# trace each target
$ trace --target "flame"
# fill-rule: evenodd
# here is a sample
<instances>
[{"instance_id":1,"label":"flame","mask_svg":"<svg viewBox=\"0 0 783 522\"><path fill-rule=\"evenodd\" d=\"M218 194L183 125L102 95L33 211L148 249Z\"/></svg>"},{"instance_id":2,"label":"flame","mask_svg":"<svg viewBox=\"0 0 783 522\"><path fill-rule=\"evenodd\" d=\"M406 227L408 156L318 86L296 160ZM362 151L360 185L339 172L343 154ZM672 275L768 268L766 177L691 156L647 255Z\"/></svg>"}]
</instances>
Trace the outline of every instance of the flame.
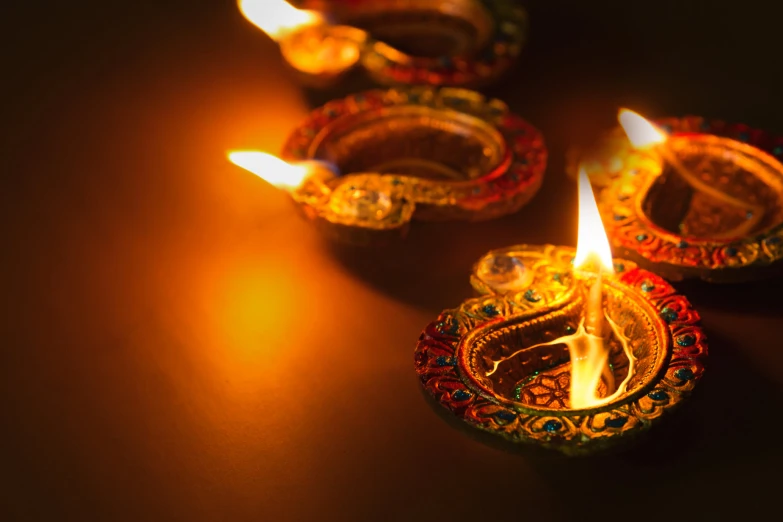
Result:
<instances>
[{"instance_id":1,"label":"flame","mask_svg":"<svg viewBox=\"0 0 783 522\"><path fill-rule=\"evenodd\" d=\"M302 27L323 23L323 17L314 11L298 9L283 0L238 0L239 9L246 18L272 38L278 40L287 34Z\"/></svg>"},{"instance_id":2,"label":"flame","mask_svg":"<svg viewBox=\"0 0 783 522\"><path fill-rule=\"evenodd\" d=\"M587 294L583 316L575 333L557 338L552 341L523 348L494 362L494 366L486 375L491 375L510 359L524 353L528 354L537 347L561 344L567 344L571 363L569 399L570 408L575 409L589 408L608 403L625 392L634 369L635 359L630 346L620 327L604 312L602 273L614 273L610 245L602 223L594 195L584 167L579 167L579 223L577 249L574 260L574 268L595 274L594 278L584 278L584 284L591 284ZM614 375L609 365L609 335L619 341L629 362L629 369L625 379L617 387ZM599 396L599 389L602 378L606 389L604 398Z\"/></svg>"},{"instance_id":3,"label":"flame","mask_svg":"<svg viewBox=\"0 0 783 522\"><path fill-rule=\"evenodd\" d=\"M634 147L639 148L645 148L654 146L663 143L667 140L667 135L648 120L637 113L628 109L622 108L618 114L618 119L628 138Z\"/></svg>"},{"instance_id":4,"label":"flame","mask_svg":"<svg viewBox=\"0 0 783 522\"><path fill-rule=\"evenodd\" d=\"M613 273L612 256L608 238L604 229L592 189L584 167L580 166L578 182L579 200L579 215L577 247L574 262L574 268L600 273L602 272Z\"/></svg>"},{"instance_id":5,"label":"flame","mask_svg":"<svg viewBox=\"0 0 783 522\"><path fill-rule=\"evenodd\" d=\"M231 162L251 172L271 184L279 188L290 191L300 186L311 170L304 165L292 165L270 154L257 151L233 151L228 153L228 157Z\"/></svg>"}]
</instances>

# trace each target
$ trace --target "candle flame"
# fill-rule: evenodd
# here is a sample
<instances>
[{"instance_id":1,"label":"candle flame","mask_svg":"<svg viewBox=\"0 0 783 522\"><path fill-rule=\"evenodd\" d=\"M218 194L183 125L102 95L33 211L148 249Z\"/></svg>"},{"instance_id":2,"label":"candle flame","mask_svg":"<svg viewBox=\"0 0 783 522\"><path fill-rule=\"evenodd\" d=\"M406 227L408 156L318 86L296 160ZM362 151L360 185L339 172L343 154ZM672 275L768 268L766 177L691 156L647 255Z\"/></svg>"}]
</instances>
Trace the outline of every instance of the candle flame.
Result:
<instances>
[{"instance_id":1,"label":"candle flame","mask_svg":"<svg viewBox=\"0 0 783 522\"><path fill-rule=\"evenodd\" d=\"M632 145L637 148L648 148L663 143L667 140L667 135L648 120L636 112L623 108L618 112L618 119L628 138Z\"/></svg>"},{"instance_id":2,"label":"candle flame","mask_svg":"<svg viewBox=\"0 0 783 522\"><path fill-rule=\"evenodd\" d=\"M602 272L613 273L612 256L609 241L603 226L594 194L584 167L580 166L578 181L579 203L579 214L577 247L574 262L574 268L598 273Z\"/></svg>"},{"instance_id":3,"label":"candle flame","mask_svg":"<svg viewBox=\"0 0 783 522\"><path fill-rule=\"evenodd\" d=\"M571 363L570 374L569 407L573 409L590 408L611 402L625 392L634 370L635 360L632 350L620 326L605 313L603 306L603 290L602 273L614 273L610 246L590 183L584 167L579 168L579 223L577 249L574 260L574 268L594 273L596 277L584 277L584 283L590 285L585 297L585 305L583 315L575 332L547 342L523 348L494 362L494 367L485 374L490 376L511 359L523 353L528 354L534 349L543 346L567 344ZM621 383L617 384L609 363L610 347L609 341L612 337L619 342L629 363L628 373ZM603 398L598 394L602 380L605 388Z\"/></svg>"},{"instance_id":4,"label":"candle flame","mask_svg":"<svg viewBox=\"0 0 783 522\"><path fill-rule=\"evenodd\" d=\"M311 170L304 165L292 165L270 154L257 151L233 151L228 153L228 157L231 162L251 172L271 184L284 190L291 191L299 187L308 175Z\"/></svg>"},{"instance_id":5,"label":"candle flame","mask_svg":"<svg viewBox=\"0 0 783 522\"><path fill-rule=\"evenodd\" d=\"M277 41L286 35L302 27L323 23L323 17L314 11L298 9L284 0L238 0L239 8L245 18L258 27L273 39Z\"/></svg>"}]
</instances>

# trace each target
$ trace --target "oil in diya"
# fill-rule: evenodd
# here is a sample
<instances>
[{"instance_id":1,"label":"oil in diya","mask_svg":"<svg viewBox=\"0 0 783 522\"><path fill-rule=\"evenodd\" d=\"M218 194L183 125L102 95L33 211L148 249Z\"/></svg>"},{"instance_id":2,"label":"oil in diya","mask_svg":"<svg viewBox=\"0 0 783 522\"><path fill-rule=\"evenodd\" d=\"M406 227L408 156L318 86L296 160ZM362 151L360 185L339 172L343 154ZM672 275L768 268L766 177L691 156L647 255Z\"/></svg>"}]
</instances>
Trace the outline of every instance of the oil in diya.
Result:
<instances>
[{"instance_id":1,"label":"oil in diya","mask_svg":"<svg viewBox=\"0 0 783 522\"><path fill-rule=\"evenodd\" d=\"M368 91L330 102L315 111L290 134L282 153L282 160L271 163L267 156L256 151L238 151L228 155L232 161L290 192L295 203L330 238L340 242L361 245L391 243L404 236L412 220L485 220L516 212L533 197L541 186L547 159L547 151L541 133L526 121L510 112L504 103L465 89L422 87Z\"/></svg>"},{"instance_id":2,"label":"oil in diya","mask_svg":"<svg viewBox=\"0 0 783 522\"><path fill-rule=\"evenodd\" d=\"M654 123L624 108L619 115L620 127L603 138L593 151L573 155L587 162L589 176L599 187L598 200L611 242L616 252L672 280L699 278L713 282L741 282L779 274L783 268L783 177L783 138L747 126L707 120L701 117L671 118Z\"/></svg>"},{"instance_id":3,"label":"oil in diya","mask_svg":"<svg viewBox=\"0 0 783 522\"><path fill-rule=\"evenodd\" d=\"M360 68L379 85L474 86L487 83L501 75L515 62L526 39L527 29L527 14L512 0L454 0L447 2L432 0L375 0L371 2L347 2L312 0L296 2L300 9L282 0L239 0L240 10L246 18L279 43L283 57L297 71L304 82L317 87L325 87L337 83L353 69Z\"/></svg>"},{"instance_id":4,"label":"oil in diya","mask_svg":"<svg viewBox=\"0 0 783 522\"><path fill-rule=\"evenodd\" d=\"M627 261L612 258L586 174L580 173L579 239L576 252L569 247L520 245L487 253L475 266L470 281L480 295L442 313L437 320L426 327L415 350L415 368L423 387L436 401L468 425L516 443L537 445L573 456L603 451L634 439L684 400L701 376L707 348L697 312L661 278Z\"/></svg>"}]
</instances>

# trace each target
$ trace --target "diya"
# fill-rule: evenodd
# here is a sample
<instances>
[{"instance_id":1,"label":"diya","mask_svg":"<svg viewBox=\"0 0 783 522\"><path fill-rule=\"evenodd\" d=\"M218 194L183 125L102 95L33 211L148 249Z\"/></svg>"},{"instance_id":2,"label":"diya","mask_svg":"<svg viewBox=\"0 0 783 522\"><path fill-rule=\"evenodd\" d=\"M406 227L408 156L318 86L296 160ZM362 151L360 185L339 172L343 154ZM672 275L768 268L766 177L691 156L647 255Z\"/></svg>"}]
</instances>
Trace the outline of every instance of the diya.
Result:
<instances>
[{"instance_id":1,"label":"diya","mask_svg":"<svg viewBox=\"0 0 783 522\"><path fill-rule=\"evenodd\" d=\"M546 166L547 152L541 133L526 121L510 112L504 103L465 89L420 87L407 89L373 90L333 101L314 111L289 137L283 149L281 161L258 152L238 151L228 155L232 161L288 191L304 215L316 222L330 238L353 244L377 244L405 235L411 220L487 220L517 211L533 197L540 187Z\"/></svg>"},{"instance_id":2,"label":"diya","mask_svg":"<svg viewBox=\"0 0 783 522\"><path fill-rule=\"evenodd\" d=\"M629 261L613 260L586 174L580 182L580 232L577 250L565 247L521 245L489 252L474 267L470 282L480 295L446 311L424 329L415 350L415 369L426 393L468 425L516 443L531 444L576 456L602 451L635 439L681 403L693 389L703 373L703 360L707 353L706 338L698 325L699 316L687 300L662 279Z\"/></svg>"},{"instance_id":3,"label":"diya","mask_svg":"<svg viewBox=\"0 0 783 522\"><path fill-rule=\"evenodd\" d=\"M653 124L631 111L621 110L621 126L603 137L597 146L588 151L572 151L570 172L575 174L577 162L582 162L593 182L600 188L598 199L610 239L616 252L671 280L698 278L712 282L738 282L763 278L781 272L783 251L783 138L747 126L707 120L701 117L667 118Z\"/></svg>"},{"instance_id":4,"label":"diya","mask_svg":"<svg viewBox=\"0 0 783 522\"><path fill-rule=\"evenodd\" d=\"M240 10L246 18L278 42L283 56L306 83L323 87L336 83L354 69L361 68L376 82L383 85L418 84L441 86L478 86L494 80L511 66L519 54L526 39L527 15L513 0L453 0L446 2L431 0L305 0L296 2L296 7L282 0L238 0Z\"/></svg>"}]
</instances>

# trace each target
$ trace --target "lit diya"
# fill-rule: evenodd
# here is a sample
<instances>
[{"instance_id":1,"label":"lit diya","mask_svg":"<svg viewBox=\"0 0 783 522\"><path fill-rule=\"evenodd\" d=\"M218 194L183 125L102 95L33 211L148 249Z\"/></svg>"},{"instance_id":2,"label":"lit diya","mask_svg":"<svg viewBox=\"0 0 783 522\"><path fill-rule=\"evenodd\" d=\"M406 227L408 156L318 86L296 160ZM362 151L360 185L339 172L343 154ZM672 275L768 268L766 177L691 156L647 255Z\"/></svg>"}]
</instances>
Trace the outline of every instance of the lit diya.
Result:
<instances>
[{"instance_id":1,"label":"lit diya","mask_svg":"<svg viewBox=\"0 0 783 522\"><path fill-rule=\"evenodd\" d=\"M622 109L619 117L621 126L603 138L594 151L575 153L571 160L583 162L591 179L600 189L598 200L610 239L617 253L672 280L699 278L714 282L735 282L755 279L781 273L783 246L783 139L743 125L731 125L698 117L662 120L655 125L634 112Z\"/></svg>"},{"instance_id":2,"label":"lit diya","mask_svg":"<svg viewBox=\"0 0 783 522\"><path fill-rule=\"evenodd\" d=\"M485 220L515 212L530 200L540 188L546 166L547 152L541 133L523 119L510 113L506 105L497 100L488 100L476 92L453 88L424 88L373 90L331 102L313 112L290 136L282 152L282 160L254 151L236 151L229 155L231 161L289 192L306 216L317 222L331 238L354 244L377 244L405 234L411 220Z\"/></svg>"},{"instance_id":3,"label":"lit diya","mask_svg":"<svg viewBox=\"0 0 783 522\"><path fill-rule=\"evenodd\" d=\"M425 0L321 1L313 0L297 2L301 10L282 0L239 0L239 7L246 18L278 42L285 60L310 83L323 86L337 81L357 66L361 67L377 82L384 85L415 84L461 86L473 86L486 83L498 77L515 61L525 41L527 29L526 13L513 0Z\"/></svg>"},{"instance_id":4,"label":"lit diya","mask_svg":"<svg viewBox=\"0 0 783 522\"><path fill-rule=\"evenodd\" d=\"M686 299L661 278L627 261L613 259L587 176L582 169L579 180L579 237L576 251L567 247L522 245L489 252L474 267L471 282L481 296L466 301L454 309L446 310L423 331L415 351L415 368L423 386L443 407L471 426L517 443L530 443L571 455L589 454L610 448L641 434L683 401L700 379L707 350L705 337L698 325L699 316Z\"/></svg>"}]
</instances>

